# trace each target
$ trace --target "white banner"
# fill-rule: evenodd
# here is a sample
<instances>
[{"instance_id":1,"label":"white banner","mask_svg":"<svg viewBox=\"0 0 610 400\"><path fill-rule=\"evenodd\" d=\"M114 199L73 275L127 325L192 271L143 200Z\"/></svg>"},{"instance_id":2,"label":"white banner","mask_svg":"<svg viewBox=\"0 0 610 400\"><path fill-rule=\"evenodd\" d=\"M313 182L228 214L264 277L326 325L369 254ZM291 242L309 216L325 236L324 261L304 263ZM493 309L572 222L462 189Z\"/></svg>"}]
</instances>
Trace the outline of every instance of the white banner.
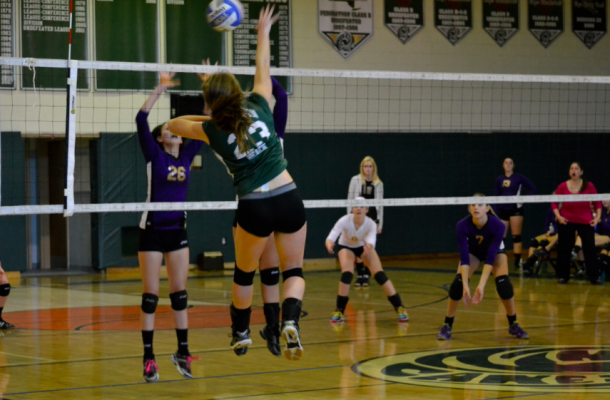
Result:
<instances>
[{"instance_id":1,"label":"white banner","mask_svg":"<svg viewBox=\"0 0 610 400\"><path fill-rule=\"evenodd\" d=\"M349 57L367 41L373 34L373 0L354 0L350 1L340 0L318 0L319 31L325 39L329 41L335 50L346 59Z\"/></svg>"}]
</instances>

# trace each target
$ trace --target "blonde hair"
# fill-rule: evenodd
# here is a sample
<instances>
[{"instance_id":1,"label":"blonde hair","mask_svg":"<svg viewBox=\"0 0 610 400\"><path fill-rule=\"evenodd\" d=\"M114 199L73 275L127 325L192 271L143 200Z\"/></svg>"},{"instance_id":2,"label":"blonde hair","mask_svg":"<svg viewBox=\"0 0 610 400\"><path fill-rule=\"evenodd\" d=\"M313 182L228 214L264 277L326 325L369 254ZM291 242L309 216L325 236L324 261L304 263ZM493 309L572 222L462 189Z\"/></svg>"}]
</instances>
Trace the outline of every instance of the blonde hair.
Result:
<instances>
[{"instance_id":1,"label":"blonde hair","mask_svg":"<svg viewBox=\"0 0 610 400\"><path fill-rule=\"evenodd\" d=\"M233 74L224 72L214 74L207 78L202 87L204 99L206 104L210 110L212 119L220 129L226 132L235 134L238 147L241 153L245 153L252 148L249 143L256 145L248 131L253 122L243 104L245 100L245 96L237 80Z\"/></svg>"},{"instance_id":2,"label":"blonde hair","mask_svg":"<svg viewBox=\"0 0 610 400\"><path fill-rule=\"evenodd\" d=\"M379 177L378 174L377 166L375 160L370 156L366 156L361 162L360 167L360 171L359 175L362 181L365 182L365 175L363 172L364 164L367 162L371 162L373 166L373 178L372 183L374 184L378 183L382 184L382 182Z\"/></svg>"},{"instance_id":3,"label":"blonde hair","mask_svg":"<svg viewBox=\"0 0 610 400\"><path fill-rule=\"evenodd\" d=\"M497 217L493 209L494 208L487 204L484 205L487 205L489 207L489 211L486 213ZM476 193L472 196L475 197L487 197L484 194L480 193Z\"/></svg>"}]
</instances>

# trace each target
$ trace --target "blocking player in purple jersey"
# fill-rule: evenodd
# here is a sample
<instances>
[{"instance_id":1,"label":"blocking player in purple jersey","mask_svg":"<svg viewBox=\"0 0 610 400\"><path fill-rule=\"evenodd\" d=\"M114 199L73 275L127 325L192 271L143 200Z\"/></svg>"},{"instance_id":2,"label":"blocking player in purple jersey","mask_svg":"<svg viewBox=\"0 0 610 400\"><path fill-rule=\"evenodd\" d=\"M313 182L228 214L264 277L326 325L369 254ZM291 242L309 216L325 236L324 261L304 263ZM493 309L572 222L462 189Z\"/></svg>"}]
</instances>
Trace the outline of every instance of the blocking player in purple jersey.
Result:
<instances>
[{"instance_id":1,"label":"blocking player in purple jersey","mask_svg":"<svg viewBox=\"0 0 610 400\"><path fill-rule=\"evenodd\" d=\"M190 363L199 357L192 357L188 348L188 325L186 284L189 262L189 252L186 228L186 211L144 211L141 221L138 254L143 284L141 322L142 336L144 347L144 379L148 382L156 382L159 378L158 369L153 351L153 341L155 313L159 297L159 281L162 262L165 257L169 282L170 299L175 321L179 349L170 357L180 374L187 378L192 378ZM156 127L151 134L147 120L150 111L158 99L170 87L175 86L179 83L172 80L174 74L160 72L159 84L143 105L136 117L136 122L139 142L146 162L148 185L146 202L185 202L187 195L191 164L197 152L201 149L203 142L194 140L184 144L182 138L171 133L167 122Z\"/></svg>"},{"instance_id":2,"label":"blocking player in purple jersey","mask_svg":"<svg viewBox=\"0 0 610 400\"><path fill-rule=\"evenodd\" d=\"M499 204L494 208L498 217L506 225L504 237L505 237L510 224L515 259L514 264L516 269L519 269L519 265L521 260L522 246L522 240L521 236L524 212L521 204ZM537 193L536 187L524 176L514 172L514 161L510 158L506 158L503 163L504 173L496 179L494 194L496 196L513 196L520 195L523 187L527 189L532 196Z\"/></svg>"},{"instance_id":3,"label":"blocking player in purple jersey","mask_svg":"<svg viewBox=\"0 0 610 400\"><path fill-rule=\"evenodd\" d=\"M448 340L452 338L452 327L459 303L462 298L466 306L479 304L483 300L484 292L490 273L494 274L497 291L506 310L509 326L509 334L521 339L527 339L528 335L518 324L515 308L513 287L508 276L508 267L506 255L504 251L503 238L505 228L503 223L497 218L489 205L482 203L469 205L468 209L471 215L458 222L456 230L460 255L460 263L457 275L450 287L447 312L445 322L437 336L437 340ZM483 270L474 296L470 296L469 279L478 268L482 262ZM474 197L485 197L481 194L475 194Z\"/></svg>"},{"instance_id":4,"label":"blocking player in purple jersey","mask_svg":"<svg viewBox=\"0 0 610 400\"><path fill-rule=\"evenodd\" d=\"M282 354L280 344L280 295L279 290L280 266L280 259L277 250L274 233L271 233L268 241L259 261L259 267L261 283L261 292L264 305L263 309L266 322L266 326L259 332L262 338L267 341L267 345L268 349L273 355L278 356ZM273 77L271 77L272 85L272 94L275 99L275 105L273 111L273 119L277 135L282 145L282 151L284 148L284 136L287 123L288 101L287 94L279 82ZM233 222L233 237L235 237L237 226L237 212ZM202 76L203 81L208 76Z\"/></svg>"}]
</instances>

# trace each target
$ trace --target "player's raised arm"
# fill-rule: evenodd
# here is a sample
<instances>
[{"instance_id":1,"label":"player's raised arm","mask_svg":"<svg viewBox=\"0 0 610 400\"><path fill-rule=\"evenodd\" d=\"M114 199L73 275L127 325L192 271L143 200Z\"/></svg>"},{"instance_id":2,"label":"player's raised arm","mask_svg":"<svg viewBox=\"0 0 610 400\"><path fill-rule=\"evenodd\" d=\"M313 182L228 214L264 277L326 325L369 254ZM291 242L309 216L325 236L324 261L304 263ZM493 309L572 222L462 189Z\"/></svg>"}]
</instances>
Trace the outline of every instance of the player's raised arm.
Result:
<instances>
[{"instance_id":1,"label":"player's raised arm","mask_svg":"<svg viewBox=\"0 0 610 400\"><path fill-rule=\"evenodd\" d=\"M254 79L254 87L252 92L260 95L265 98L267 102L271 102L272 94L272 84L270 74L270 43L269 36L272 25L278 20L279 14L273 16L274 6L267 6L261 10L259 18L258 29L256 59L256 71Z\"/></svg>"}]
</instances>

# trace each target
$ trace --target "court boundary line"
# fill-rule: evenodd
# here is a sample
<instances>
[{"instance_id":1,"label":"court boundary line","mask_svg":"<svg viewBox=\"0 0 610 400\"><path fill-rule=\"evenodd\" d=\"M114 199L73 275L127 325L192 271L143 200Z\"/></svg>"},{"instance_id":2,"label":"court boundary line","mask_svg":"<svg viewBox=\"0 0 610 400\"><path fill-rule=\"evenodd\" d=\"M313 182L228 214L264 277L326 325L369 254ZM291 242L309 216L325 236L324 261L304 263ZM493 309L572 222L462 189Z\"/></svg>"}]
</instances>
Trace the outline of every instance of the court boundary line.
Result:
<instances>
[{"instance_id":1,"label":"court boundary line","mask_svg":"<svg viewBox=\"0 0 610 400\"><path fill-rule=\"evenodd\" d=\"M216 379L221 379L237 377L262 375L280 373L298 372L319 370L341 368L350 368L350 365L337 365L335 366L296 369L288 370L284 370L261 372L257 372L242 374L235 374L216 376L194 378L192 379L176 379L159 381L155 382L155 385L180 382L197 381ZM34 391L14 393L8 393L2 394L8 396L16 396L32 394L47 393L71 391L84 390L91 390L108 388L134 386L145 385L149 385L149 382L139 382L135 383L128 383L112 385L103 385L87 387L69 388Z\"/></svg>"},{"instance_id":2,"label":"court boundary line","mask_svg":"<svg viewBox=\"0 0 610 400\"><path fill-rule=\"evenodd\" d=\"M427 336L436 336L437 330L427 332L422 332L414 334L398 335L393 335L373 338L369 337L358 339L347 339L331 341L309 342L305 346L314 346L338 344L365 342L378 340L399 339L403 339ZM40 363L17 364L0 366L0 369L16 368L25 367L46 365L67 364L82 362L110 361L115 360L124 360L138 358L142 358L141 354L140 355L111 357L94 359L78 359ZM224 347L205 350L192 350L191 354L210 354L220 352L226 352L230 351L230 347ZM499 328L498 329L470 330L459 331L460 334L476 334L503 331L507 328ZM610 324L610 320L593 322L555 325L555 327L566 327L578 325L598 325ZM253 345L249 346L249 350L267 350L266 345L263 344L259 345ZM527 330L542 329L547 329L549 325L537 325L533 326L529 326ZM510 340L518 340L522 342L527 342L531 339L518 339L510 337ZM157 353L158 356L168 356L174 353ZM522 346L538 346L536 345L522 344ZM599 344L601 345L610 345L610 342ZM210 329L208 328L197 328L200 329ZM468 350L468 347L463 348Z\"/></svg>"}]
</instances>

